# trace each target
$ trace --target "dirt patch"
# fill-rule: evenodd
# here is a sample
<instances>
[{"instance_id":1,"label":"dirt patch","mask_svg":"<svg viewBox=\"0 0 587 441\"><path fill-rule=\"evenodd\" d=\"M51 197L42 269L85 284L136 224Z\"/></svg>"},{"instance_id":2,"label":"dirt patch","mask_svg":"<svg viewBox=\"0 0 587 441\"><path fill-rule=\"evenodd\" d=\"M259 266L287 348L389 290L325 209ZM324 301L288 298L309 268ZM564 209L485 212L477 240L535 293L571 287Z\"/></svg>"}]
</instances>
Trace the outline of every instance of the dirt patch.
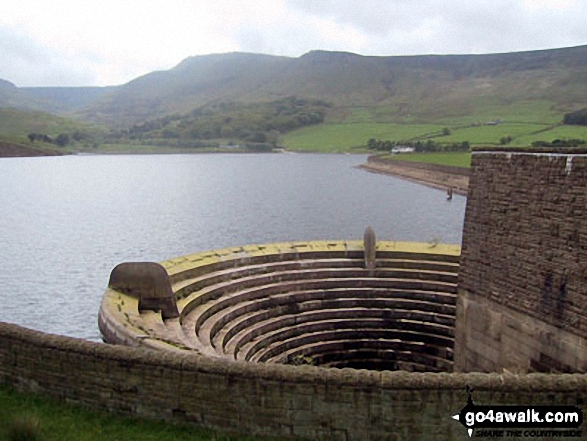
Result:
<instances>
[{"instance_id":1,"label":"dirt patch","mask_svg":"<svg viewBox=\"0 0 587 441\"><path fill-rule=\"evenodd\" d=\"M29 146L21 144L5 141L0 141L0 158L5 157L23 157L46 156L55 156L62 155L65 153L58 152L53 150L36 147Z\"/></svg>"},{"instance_id":2,"label":"dirt patch","mask_svg":"<svg viewBox=\"0 0 587 441\"><path fill-rule=\"evenodd\" d=\"M439 189L445 190L450 187L454 193L466 196L468 194L469 176L469 169L455 167L396 160L371 156L366 164L359 166L361 168L371 172L386 174L394 176Z\"/></svg>"}]
</instances>

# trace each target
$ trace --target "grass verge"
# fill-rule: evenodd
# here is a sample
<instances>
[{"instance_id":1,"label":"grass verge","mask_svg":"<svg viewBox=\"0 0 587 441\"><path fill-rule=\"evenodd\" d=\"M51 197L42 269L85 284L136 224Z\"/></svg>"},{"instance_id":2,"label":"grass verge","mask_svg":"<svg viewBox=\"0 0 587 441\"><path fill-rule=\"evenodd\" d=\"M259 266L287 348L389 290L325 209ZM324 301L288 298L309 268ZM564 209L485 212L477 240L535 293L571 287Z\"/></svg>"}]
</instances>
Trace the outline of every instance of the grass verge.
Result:
<instances>
[{"instance_id":1,"label":"grass verge","mask_svg":"<svg viewBox=\"0 0 587 441\"><path fill-rule=\"evenodd\" d=\"M142 420L136 418L122 417L107 413L89 411L76 406L68 405L44 397L19 393L6 386L0 386L0 440L14 441L18 440L55 441L69 440L74 441L183 441L252 441L260 438L222 436L207 430L161 422Z\"/></svg>"}]
</instances>

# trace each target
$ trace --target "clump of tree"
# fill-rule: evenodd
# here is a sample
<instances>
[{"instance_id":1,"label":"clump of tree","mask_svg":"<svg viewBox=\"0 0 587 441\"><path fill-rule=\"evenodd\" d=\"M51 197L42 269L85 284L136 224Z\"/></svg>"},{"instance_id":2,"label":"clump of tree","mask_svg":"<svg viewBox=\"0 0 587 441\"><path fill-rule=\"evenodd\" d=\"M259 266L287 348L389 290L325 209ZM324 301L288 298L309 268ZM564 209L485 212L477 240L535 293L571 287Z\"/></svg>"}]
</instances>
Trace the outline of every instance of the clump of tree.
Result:
<instances>
[{"instance_id":1,"label":"clump of tree","mask_svg":"<svg viewBox=\"0 0 587 441\"><path fill-rule=\"evenodd\" d=\"M578 147L586 144L587 142L582 139L556 139L551 142L543 141L534 141L531 146L538 147Z\"/></svg>"},{"instance_id":2,"label":"clump of tree","mask_svg":"<svg viewBox=\"0 0 587 441\"><path fill-rule=\"evenodd\" d=\"M513 137L509 135L508 135L501 138L500 139L500 144L502 145L506 145L512 142L513 141Z\"/></svg>"},{"instance_id":3,"label":"clump of tree","mask_svg":"<svg viewBox=\"0 0 587 441\"><path fill-rule=\"evenodd\" d=\"M324 101L293 97L288 97L271 102L246 104L242 103L222 103L200 107L187 114L179 115L171 115L137 124L127 129L115 133L111 136L118 139L125 138L133 140L149 139L168 140L194 140L231 139L243 141L249 143L273 143L280 134L306 126L322 123L330 105Z\"/></svg>"},{"instance_id":4,"label":"clump of tree","mask_svg":"<svg viewBox=\"0 0 587 441\"><path fill-rule=\"evenodd\" d=\"M57 146L63 147L70 143L70 136L66 133L62 133L58 134L56 138L52 138L46 134L38 133L28 133L28 139L32 142L39 141L59 145Z\"/></svg>"},{"instance_id":5,"label":"clump of tree","mask_svg":"<svg viewBox=\"0 0 587 441\"><path fill-rule=\"evenodd\" d=\"M65 133L62 133L58 135L55 140L55 144L56 144L61 147L65 147L66 145L70 143L70 137L69 135Z\"/></svg>"},{"instance_id":6,"label":"clump of tree","mask_svg":"<svg viewBox=\"0 0 587 441\"><path fill-rule=\"evenodd\" d=\"M48 143L63 147L73 143L83 143L85 147L92 145L95 147L97 146L97 141L94 135L82 131L76 130L72 134L66 133L60 133L56 136L52 137L44 133L40 133L32 132L27 135L29 140L33 143L36 141Z\"/></svg>"},{"instance_id":7,"label":"clump of tree","mask_svg":"<svg viewBox=\"0 0 587 441\"><path fill-rule=\"evenodd\" d=\"M413 148L415 152L455 152L470 151L470 145L468 141L464 141L460 143L447 143L439 144L432 140L422 141L419 140L415 141L402 141L378 140L372 137L367 143L367 147L372 150L390 152L395 148Z\"/></svg>"},{"instance_id":8,"label":"clump of tree","mask_svg":"<svg viewBox=\"0 0 587 441\"><path fill-rule=\"evenodd\" d=\"M580 110L573 112L568 113L564 115L563 122L564 124L573 125L587 125L587 108L585 108Z\"/></svg>"},{"instance_id":9,"label":"clump of tree","mask_svg":"<svg viewBox=\"0 0 587 441\"><path fill-rule=\"evenodd\" d=\"M49 143L53 143L53 139L46 134L36 133L29 133L28 135L28 139L32 142L39 141Z\"/></svg>"}]
</instances>

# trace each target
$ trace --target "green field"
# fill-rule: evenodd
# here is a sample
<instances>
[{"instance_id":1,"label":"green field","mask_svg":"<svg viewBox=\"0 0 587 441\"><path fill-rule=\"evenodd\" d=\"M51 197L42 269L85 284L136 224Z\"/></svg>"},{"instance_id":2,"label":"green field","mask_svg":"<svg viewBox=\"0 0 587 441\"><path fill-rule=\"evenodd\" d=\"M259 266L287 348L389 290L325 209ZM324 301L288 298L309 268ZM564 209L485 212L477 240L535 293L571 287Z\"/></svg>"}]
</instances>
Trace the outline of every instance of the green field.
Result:
<instances>
[{"instance_id":1,"label":"green field","mask_svg":"<svg viewBox=\"0 0 587 441\"><path fill-rule=\"evenodd\" d=\"M441 132L444 126L432 124L400 124L378 123L355 123L351 124L329 124L312 126L291 132L283 136L280 141L281 145L290 150L322 152L351 152L366 151L365 145L370 138L404 140L422 137Z\"/></svg>"},{"instance_id":2,"label":"green field","mask_svg":"<svg viewBox=\"0 0 587 441\"><path fill-rule=\"evenodd\" d=\"M416 162L432 163L442 165L461 167L466 168L470 168L471 157L471 153L465 152L456 152L454 153L422 153L406 154L390 155L386 156L394 159L395 160L411 161Z\"/></svg>"},{"instance_id":3,"label":"green field","mask_svg":"<svg viewBox=\"0 0 587 441\"><path fill-rule=\"evenodd\" d=\"M587 127L577 126L562 126L562 121L565 111L551 101L543 100L513 102L507 105L496 103L487 98L482 98L469 103L470 110L464 117L459 109L441 106L427 119L422 115L407 114L395 106L391 105L342 107L332 110L326 124L317 125L290 132L282 136L280 144L291 150L328 152L361 151L371 137L383 141L410 141L431 139L438 144L460 143L467 141L473 146L500 146L502 138L512 137L511 146L530 146L535 141L552 141L556 139L587 139ZM442 133L444 128L450 129L450 135L444 137ZM486 124L497 120L501 123L494 125Z\"/></svg>"},{"instance_id":4,"label":"green field","mask_svg":"<svg viewBox=\"0 0 587 441\"><path fill-rule=\"evenodd\" d=\"M179 426L163 422L156 422L123 417L101 412L91 412L78 407L59 403L53 400L16 392L6 387L0 387L0 440L19 440L60 441L66 440L79 441L182 441L252 441L256 438L220 436L212 432L185 426ZM25 436L27 431L37 436Z\"/></svg>"},{"instance_id":5,"label":"green field","mask_svg":"<svg viewBox=\"0 0 587 441\"><path fill-rule=\"evenodd\" d=\"M512 137L511 145L519 147L530 147L534 141L546 141L550 142L556 139L587 139L587 127L581 126L573 126L551 125L540 123L514 123L504 122L496 125L466 126L445 126L436 124L396 124L374 123L332 124L316 125L291 132L281 137L280 144L289 150L323 152L359 152L368 151L365 146L370 138L381 140L399 141L420 140L425 141L430 139L439 144L461 143L467 140L472 147L479 146L500 146L502 138ZM441 132L445 127L450 130L450 135L444 137Z\"/></svg>"},{"instance_id":6,"label":"green field","mask_svg":"<svg viewBox=\"0 0 587 441\"><path fill-rule=\"evenodd\" d=\"M587 141L587 126L569 125L562 125L553 127L547 131L525 135L521 135L513 140L512 145L517 146L526 146L531 145L532 142L537 141L544 141L551 142L556 139L582 139Z\"/></svg>"},{"instance_id":7,"label":"green field","mask_svg":"<svg viewBox=\"0 0 587 441\"><path fill-rule=\"evenodd\" d=\"M6 137L12 137L21 140L27 140L26 136L31 132L48 134L50 136L54 136L60 133L71 133L75 131L82 131L92 133L104 133L105 129L71 119L59 117L42 112L22 111L14 109L0 108L0 134Z\"/></svg>"},{"instance_id":8,"label":"green field","mask_svg":"<svg viewBox=\"0 0 587 441\"><path fill-rule=\"evenodd\" d=\"M498 104L494 104L486 99L481 99L473 101L470 111L465 116L453 117L440 117L439 121L449 126L454 125L469 125L473 123L483 123L500 119L505 123L512 124L541 124L554 125L562 122L564 111L557 108L553 102L544 100L526 101L515 102L508 105Z\"/></svg>"},{"instance_id":9,"label":"green field","mask_svg":"<svg viewBox=\"0 0 587 441\"><path fill-rule=\"evenodd\" d=\"M528 134L550 129L552 126L537 124L519 124L504 123L496 125L486 125L471 127L456 127L449 128L452 134L448 136L441 136L433 138L434 141L441 143L450 143L455 142L459 143L467 141L472 145L484 145L491 144L496 145L500 144L500 138L510 136L514 139L521 136L531 136Z\"/></svg>"}]
</instances>

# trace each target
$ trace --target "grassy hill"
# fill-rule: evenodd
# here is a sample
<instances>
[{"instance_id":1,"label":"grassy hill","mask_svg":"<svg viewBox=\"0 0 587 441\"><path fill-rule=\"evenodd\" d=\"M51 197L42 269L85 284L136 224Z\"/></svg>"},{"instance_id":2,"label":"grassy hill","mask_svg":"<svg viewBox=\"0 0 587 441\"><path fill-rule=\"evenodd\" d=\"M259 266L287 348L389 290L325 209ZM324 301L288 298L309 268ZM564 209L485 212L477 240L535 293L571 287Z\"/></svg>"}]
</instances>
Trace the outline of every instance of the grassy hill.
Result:
<instances>
[{"instance_id":1,"label":"grassy hill","mask_svg":"<svg viewBox=\"0 0 587 441\"><path fill-rule=\"evenodd\" d=\"M116 89L116 87L25 87L19 89L23 92L35 102L35 109L46 112L61 115L68 115L93 103L105 95Z\"/></svg>"},{"instance_id":2,"label":"grassy hill","mask_svg":"<svg viewBox=\"0 0 587 441\"><path fill-rule=\"evenodd\" d=\"M314 51L297 58L241 53L201 56L188 58L171 70L151 73L113 90L82 111L80 115L93 121L114 124L130 124L174 113L185 113L204 105L223 102L252 102L269 101L289 96L323 100L332 104L332 119L340 123L357 116L353 110L361 107L369 122L424 123L443 121L457 122L472 115L482 117L489 113L487 109L506 110L517 103L547 103L547 109L559 119L563 112L587 106L587 46L573 48L505 54L480 55L376 57L337 52ZM552 122L552 114L544 121L534 119L533 110L529 113L516 115L521 121Z\"/></svg>"},{"instance_id":3,"label":"grassy hill","mask_svg":"<svg viewBox=\"0 0 587 441\"><path fill-rule=\"evenodd\" d=\"M537 140L550 141L558 137L587 138L585 127L561 126L564 113L587 107L587 46L570 48L505 54L377 57L341 52L312 51L298 58L242 53L217 54L187 58L173 69L149 73L124 85L108 88L18 88L11 83L0 80L0 106L68 115L80 120L114 129L110 142L125 143L121 134L147 139L175 139L168 145L187 146L193 139L239 140L265 137L294 150L355 151L363 147L370 138L395 141L430 140L441 143L499 144L506 137L512 145L528 145ZM272 110L275 104L292 97L311 103L323 102L320 119L308 124L283 124L275 130L266 120L276 116ZM48 116L39 112L15 117L8 111L0 111L0 133L23 134L34 130L33 125L76 126L72 120L48 123ZM315 112L309 107L299 111L308 114ZM486 125L495 120L500 124Z\"/></svg>"},{"instance_id":4,"label":"grassy hill","mask_svg":"<svg viewBox=\"0 0 587 441\"><path fill-rule=\"evenodd\" d=\"M7 140L0 139L0 158L11 157L21 157L44 156L57 156L70 153L67 150L59 149L49 144L43 143L36 143L34 146L29 144Z\"/></svg>"}]
</instances>

